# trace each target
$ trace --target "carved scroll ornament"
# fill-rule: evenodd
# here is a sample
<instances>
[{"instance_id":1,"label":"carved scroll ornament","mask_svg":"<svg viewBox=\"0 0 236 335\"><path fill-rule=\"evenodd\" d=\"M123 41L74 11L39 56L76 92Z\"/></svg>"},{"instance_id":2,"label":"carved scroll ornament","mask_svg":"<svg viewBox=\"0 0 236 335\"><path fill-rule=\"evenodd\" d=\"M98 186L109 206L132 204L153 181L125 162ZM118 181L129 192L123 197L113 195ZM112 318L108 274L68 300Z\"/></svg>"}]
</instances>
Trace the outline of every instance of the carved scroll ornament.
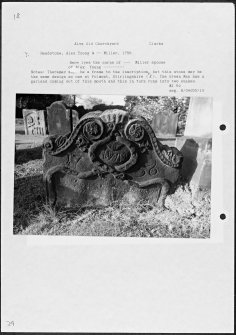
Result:
<instances>
[{"instance_id":1,"label":"carved scroll ornament","mask_svg":"<svg viewBox=\"0 0 236 335\"><path fill-rule=\"evenodd\" d=\"M71 133L65 135L48 137L44 142L44 174L49 200L51 197L52 203L56 203L56 198L52 180L55 173L60 172L66 174L76 175L78 178L83 179L110 174L127 181L128 183L143 187L158 183L165 186L166 191L164 196L168 190L167 184L175 182L178 178L180 169L183 158L182 153L175 148L162 145L155 135L151 127L144 118L131 118L128 113L122 110L116 110L111 112L97 113L86 115L80 121Z\"/></svg>"}]
</instances>

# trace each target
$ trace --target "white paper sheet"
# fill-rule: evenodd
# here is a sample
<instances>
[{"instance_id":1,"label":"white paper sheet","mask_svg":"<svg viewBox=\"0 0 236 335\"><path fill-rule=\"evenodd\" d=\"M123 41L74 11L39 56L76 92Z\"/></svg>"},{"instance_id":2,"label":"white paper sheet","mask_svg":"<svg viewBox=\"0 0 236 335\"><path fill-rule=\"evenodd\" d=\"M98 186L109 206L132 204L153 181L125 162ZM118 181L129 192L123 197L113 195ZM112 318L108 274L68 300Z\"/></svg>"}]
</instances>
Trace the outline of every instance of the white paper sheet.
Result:
<instances>
[{"instance_id":1,"label":"white paper sheet","mask_svg":"<svg viewBox=\"0 0 236 335\"><path fill-rule=\"evenodd\" d=\"M233 332L233 313L234 187L234 6L228 3L58 3L3 3L2 10L2 297L2 331L15 332L167 332L171 333L196 332ZM60 236L29 236L13 235L14 144L15 128L15 101L17 93L110 95L201 96L213 98L212 150L212 234L209 240L179 239L151 239ZM138 71L148 70L144 80L131 80L124 77L110 81L96 78L100 65L109 75L117 70ZM159 78L160 74L170 76L186 70L195 83L163 82L171 77ZM68 72L62 82L52 83L52 71L59 75L58 71ZM69 69L82 78L67 77ZM45 84L39 75L50 75ZM227 125L225 132L218 129L221 124ZM221 212L226 214L225 221L220 219Z\"/></svg>"}]
</instances>

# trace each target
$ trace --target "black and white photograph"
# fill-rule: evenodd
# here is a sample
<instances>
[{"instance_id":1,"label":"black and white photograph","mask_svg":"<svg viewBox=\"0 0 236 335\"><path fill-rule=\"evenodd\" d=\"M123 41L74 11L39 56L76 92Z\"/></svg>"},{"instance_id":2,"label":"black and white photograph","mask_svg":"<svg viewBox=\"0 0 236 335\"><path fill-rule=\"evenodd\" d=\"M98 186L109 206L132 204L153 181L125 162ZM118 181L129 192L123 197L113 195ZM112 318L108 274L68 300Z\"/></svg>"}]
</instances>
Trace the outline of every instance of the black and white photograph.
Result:
<instances>
[{"instance_id":1,"label":"black and white photograph","mask_svg":"<svg viewBox=\"0 0 236 335\"><path fill-rule=\"evenodd\" d=\"M14 199L14 234L31 235L64 235L87 236L176 238L189 238L206 239L211 237L211 163L212 141L212 98L206 97L139 96L107 95L76 95L16 94L15 162Z\"/></svg>"}]
</instances>

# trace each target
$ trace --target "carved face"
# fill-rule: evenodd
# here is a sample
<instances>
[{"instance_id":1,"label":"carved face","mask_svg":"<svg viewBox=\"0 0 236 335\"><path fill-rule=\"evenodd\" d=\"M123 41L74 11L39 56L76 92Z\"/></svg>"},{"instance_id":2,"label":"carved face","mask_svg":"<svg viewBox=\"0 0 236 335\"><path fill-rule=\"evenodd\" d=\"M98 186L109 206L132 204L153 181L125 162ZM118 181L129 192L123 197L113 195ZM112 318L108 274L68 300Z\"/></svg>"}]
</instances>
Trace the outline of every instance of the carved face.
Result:
<instances>
[{"instance_id":1,"label":"carved face","mask_svg":"<svg viewBox=\"0 0 236 335\"><path fill-rule=\"evenodd\" d=\"M182 163L183 159L183 155L179 154L180 153L175 153L172 157L172 161L174 164L178 164Z\"/></svg>"},{"instance_id":2,"label":"carved face","mask_svg":"<svg viewBox=\"0 0 236 335\"><path fill-rule=\"evenodd\" d=\"M123 144L116 141L112 141L106 145L99 153L99 158L105 163L110 166L119 165L123 164L124 163L129 160L130 156L130 152L128 148Z\"/></svg>"}]
</instances>

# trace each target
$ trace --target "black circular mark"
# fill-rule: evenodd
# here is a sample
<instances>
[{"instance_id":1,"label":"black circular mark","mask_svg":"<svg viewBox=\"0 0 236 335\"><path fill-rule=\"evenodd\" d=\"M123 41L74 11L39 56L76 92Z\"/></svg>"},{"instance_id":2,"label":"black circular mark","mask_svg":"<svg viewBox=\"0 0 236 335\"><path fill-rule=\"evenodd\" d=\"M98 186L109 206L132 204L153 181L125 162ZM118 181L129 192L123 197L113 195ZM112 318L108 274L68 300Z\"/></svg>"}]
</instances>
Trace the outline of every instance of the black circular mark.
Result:
<instances>
[{"instance_id":1,"label":"black circular mark","mask_svg":"<svg viewBox=\"0 0 236 335\"><path fill-rule=\"evenodd\" d=\"M220 128L220 130L224 131L226 129L226 125L225 124L221 124L219 128Z\"/></svg>"},{"instance_id":2,"label":"black circular mark","mask_svg":"<svg viewBox=\"0 0 236 335\"><path fill-rule=\"evenodd\" d=\"M226 215L224 214L220 214L220 218L221 220L225 220L226 219Z\"/></svg>"}]
</instances>

